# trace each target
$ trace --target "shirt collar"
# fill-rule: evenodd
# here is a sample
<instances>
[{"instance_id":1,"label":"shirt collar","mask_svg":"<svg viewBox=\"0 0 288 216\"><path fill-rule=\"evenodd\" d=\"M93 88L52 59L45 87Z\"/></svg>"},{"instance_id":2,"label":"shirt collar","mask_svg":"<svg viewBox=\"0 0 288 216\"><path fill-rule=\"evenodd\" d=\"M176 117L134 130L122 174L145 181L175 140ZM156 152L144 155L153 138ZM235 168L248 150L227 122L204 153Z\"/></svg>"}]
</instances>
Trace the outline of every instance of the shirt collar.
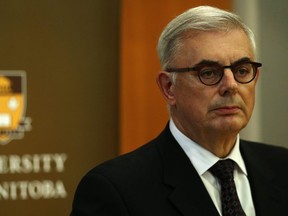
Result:
<instances>
[{"instance_id":1,"label":"shirt collar","mask_svg":"<svg viewBox=\"0 0 288 216\"><path fill-rule=\"evenodd\" d=\"M188 157L195 168L199 175L202 175L219 160L223 159L218 157L195 142L183 134L176 126L172 119L171 119L169 124L170 130L172 134L184 151L185 153ZM244 161L240 152L239 143L239 136L238 134L235 145L232 150L230 154L225 158L224 159L231 159L236 162L237 165L241 172L242 171L247 176L247 172Z\"/></svg>"}]
</instances>

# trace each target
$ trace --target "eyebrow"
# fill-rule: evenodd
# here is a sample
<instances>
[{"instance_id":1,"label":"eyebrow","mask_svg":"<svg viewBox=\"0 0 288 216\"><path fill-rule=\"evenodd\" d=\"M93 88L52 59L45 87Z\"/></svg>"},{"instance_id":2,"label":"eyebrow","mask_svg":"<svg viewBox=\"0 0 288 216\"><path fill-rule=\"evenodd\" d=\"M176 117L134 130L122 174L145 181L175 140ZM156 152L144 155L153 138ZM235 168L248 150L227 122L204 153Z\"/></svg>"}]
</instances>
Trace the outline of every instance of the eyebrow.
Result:
<instances>
[{"instance_id":1,"label":"eyebrow","mask_svg":"<svg viewBox=\"0 0 288 216\"><path fill-rule=\"evenodd\" d=\"M193 66L193 68L202 67L200 66L215 65L222 65L218 62L220 61L216 61L204 59L203 60ZM244 57L242 58L241 58L237 60L232 63L231 64L231 65L235 65L236 64L248 62L253 61L248 57Z\"/></svg>"},{"instance_id":2,"label":"eyebrow","mask_svg":"<svg viewBox=\"0 0 288 216\"><path fill-rule=\"evenodd\" d=\"M233 65L241 63L251 62L253 60L248 57L244 57L242 58L237 60L230 65Z\"/></svg>"},{"instance_id":3,"label":"eyebrow","mask_svg":"<svg viewBox=\"0 0 288 216\"><path fill-rule=\"evenodd\" d=\"M219 61L216 61L204 59L203 60L196 64L192 67L178 68L167 68L166 71L169 72L186 72L196 70L202 67L207 66L213 66L217 65L219 66L226 67L221 64L220 65ZM237 64L251 62L252 60L248 57L243 57L239 59L232 63L231 64L230 66L237 65Z\"/></svg>"}]
</instances>

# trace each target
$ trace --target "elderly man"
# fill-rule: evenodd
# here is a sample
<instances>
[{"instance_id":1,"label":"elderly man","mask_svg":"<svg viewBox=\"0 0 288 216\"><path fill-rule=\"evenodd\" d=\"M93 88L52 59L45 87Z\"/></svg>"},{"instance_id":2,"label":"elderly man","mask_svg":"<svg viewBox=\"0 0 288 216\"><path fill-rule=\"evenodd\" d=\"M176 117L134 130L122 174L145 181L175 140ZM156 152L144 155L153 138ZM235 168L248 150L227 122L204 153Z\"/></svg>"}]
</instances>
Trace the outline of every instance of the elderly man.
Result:
<instances>
[{"instance_id":1,"label":"elderly man","mask_svg":"<svg viewBox=\"0 0 288 216\"><path fill-rule=\"evenodd\" d=\"M81 181L76 192L71 215L91 216L95 215L116 216L147 216L244 215L250 216L259 215L288 215L287 200L288 188L288 153L287 149L240 140L239 133L248 123L253 111L255 96L255 87L259 76L261 64L255 60L256 48L253 33L236 15L219 9L207 6L201 6L187 11L174 19L167 25L160 37L158 45L158 53L163 69L157 77L157 83L168 106L171 118L163 132L156 138L142 147L130 153L99 165L89 172Z\"/></svg>"}]
</instances>

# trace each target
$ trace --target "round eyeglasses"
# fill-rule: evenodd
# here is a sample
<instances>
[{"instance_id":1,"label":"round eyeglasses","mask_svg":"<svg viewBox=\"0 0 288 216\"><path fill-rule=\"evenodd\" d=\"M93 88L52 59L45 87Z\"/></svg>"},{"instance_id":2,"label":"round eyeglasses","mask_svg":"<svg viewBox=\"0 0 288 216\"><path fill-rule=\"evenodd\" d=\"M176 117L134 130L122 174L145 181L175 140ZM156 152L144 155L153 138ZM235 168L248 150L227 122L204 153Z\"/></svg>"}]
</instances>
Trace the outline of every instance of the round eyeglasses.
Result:
<instances>
[{"instance_id":1,"label":"round eyeglasses","mask_svg":"<svg viewBox=\"0 0 288 216\"><path fill-rule=\"evenodd\" d=\"M243 62L238 62L233 64L229 66L223 66L215 62L205 63L206 64L200 63L193 67L181 68L169 68L165 71L170 72L178 72L180 73L185 72L196 71L198 75L200 81L204 84L208 86L210 86L218 84L221 80L224 74L224 70L230 68L233 73L234 77L234 79L238 82L242 84L246 84L254 80L256 76L257 72L257 69L262 66L262 64L257 62L250 61L247 61Z\"/></svg>"}]
</instances>

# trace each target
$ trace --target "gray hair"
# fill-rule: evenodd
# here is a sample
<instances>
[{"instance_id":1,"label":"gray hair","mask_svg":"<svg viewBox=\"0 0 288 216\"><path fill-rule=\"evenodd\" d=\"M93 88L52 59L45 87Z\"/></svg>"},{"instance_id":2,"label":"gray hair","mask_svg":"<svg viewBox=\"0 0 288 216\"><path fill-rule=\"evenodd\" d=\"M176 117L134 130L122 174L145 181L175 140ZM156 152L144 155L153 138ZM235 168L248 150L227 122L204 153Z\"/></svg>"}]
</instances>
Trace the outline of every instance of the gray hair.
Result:
<instances>
[{"instance_id":1,"label":"gray hair","mask_svg":"<svg viewBox=\"0 0 288 216\"><path fill-rule=\"evenodd\" d=\"M181 45L181 40L184 32L191 31L214 31L212 30L221 31L228 31L232 29L242 29L245 33L249 39L254 53L256 52L256 47L254 35L250 28L243 23L239 16L230 12L225 11L220 9L208 6L200 6L195 8L190 9L176 17L166 26L161 35L158 42L158 54L163 70L167 69L167 68L171 63L175 57L176 52L182 44Z\"/></svg>"}]
</instances>

